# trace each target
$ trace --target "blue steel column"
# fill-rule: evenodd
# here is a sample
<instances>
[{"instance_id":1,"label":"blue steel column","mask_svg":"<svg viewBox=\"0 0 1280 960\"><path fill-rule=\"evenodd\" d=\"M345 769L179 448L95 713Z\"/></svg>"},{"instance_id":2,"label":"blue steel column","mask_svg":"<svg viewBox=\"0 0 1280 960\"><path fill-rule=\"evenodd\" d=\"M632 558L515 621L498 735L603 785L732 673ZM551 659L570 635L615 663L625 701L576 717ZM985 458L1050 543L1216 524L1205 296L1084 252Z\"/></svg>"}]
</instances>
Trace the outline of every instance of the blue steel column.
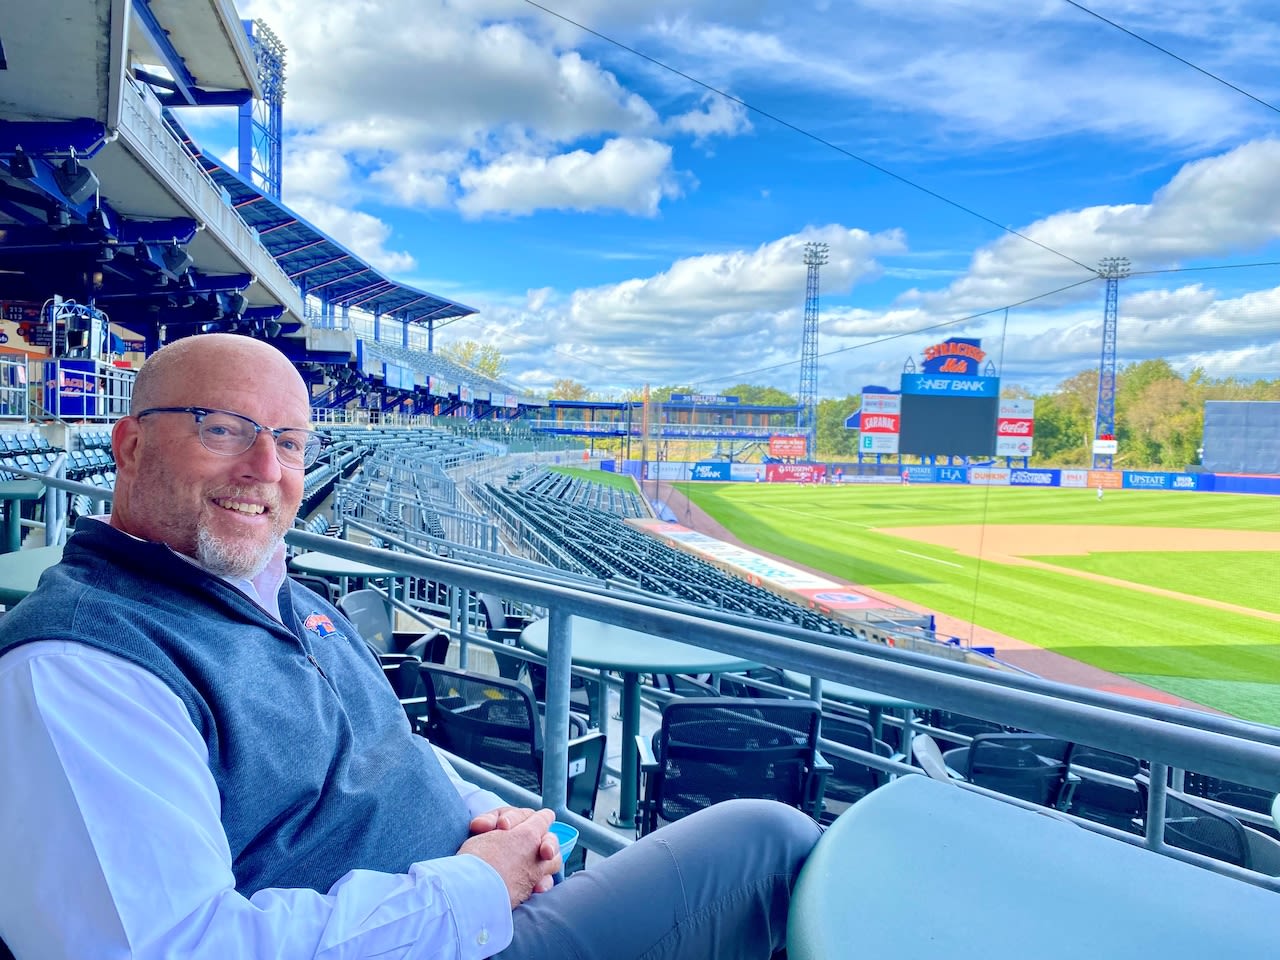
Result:
<instances>
[{"instance_id":1,"label":"blue steel column","mask_svg":"<svg viewBox=\"0 0 1280 960\"><path fill-rule=\"evenodd\" d=\"M1127 258L1114 257L1100 260L1099 275L1106 280L1106 295L1095 422L1094 439L1115 434L1116 352L1118 319L1118 282L1129 274L1129 262ZM1113 455L1094 453L1093 458L1093 468L1100 470L1110 470L1113 466Z\"/></svg>"},{"instance_id":2,"label":"blue steel column","mask_svg":"<svg viewBox=\"0 0 1280 960\"><path fill-rule=\"evenodd\" d=\"M239 117L239 174L249 182L260 185L264 193L277 200L281 198L282 178L282 152L283 130L282 109L285 92L285 46L263 21L241 21L251 41L256 61L258 81L264 96L261 101L251 101L241 105Z\"/></svg>"},{"instance_id":3,"label":"blue steel column","mask_svg":"<svg viewBox=\"0 0 1280 960\"><path fill-rule=\"evenodd\" d=\"M799 399L801 409L798 425L806 434L806 459L811 461L816 458L816 403L819 306L819 271L821 266L828 262L828 244L817 242L805 243L804 261L807 266L807 278L802 347Z\"/></svg>"}]
</instances>

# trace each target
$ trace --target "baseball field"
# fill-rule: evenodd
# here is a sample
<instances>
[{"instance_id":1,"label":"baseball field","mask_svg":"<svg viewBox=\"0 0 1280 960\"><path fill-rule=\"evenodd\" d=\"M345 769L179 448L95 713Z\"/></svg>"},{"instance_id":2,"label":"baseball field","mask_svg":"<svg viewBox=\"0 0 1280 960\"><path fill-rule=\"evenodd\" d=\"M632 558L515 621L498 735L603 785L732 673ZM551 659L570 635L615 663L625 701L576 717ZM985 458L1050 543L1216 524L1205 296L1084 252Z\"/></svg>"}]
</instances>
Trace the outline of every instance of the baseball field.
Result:
<instances>
[{"instance_id":1,"label":"baseball field","mask_svg":"<svg viewBox=\"0 0 1280 960\"><path fill-rule=\"evenodd\" d=\"M1000 651L1019 645L1049 650L1169 693L1247 719L1280 725L1280 497L1110 490L1099 500L1093 490L949 486L893 486L687 483L676 485L690 501L746 544L939 615L939 630Z\"/></svg>"}]
</instances>

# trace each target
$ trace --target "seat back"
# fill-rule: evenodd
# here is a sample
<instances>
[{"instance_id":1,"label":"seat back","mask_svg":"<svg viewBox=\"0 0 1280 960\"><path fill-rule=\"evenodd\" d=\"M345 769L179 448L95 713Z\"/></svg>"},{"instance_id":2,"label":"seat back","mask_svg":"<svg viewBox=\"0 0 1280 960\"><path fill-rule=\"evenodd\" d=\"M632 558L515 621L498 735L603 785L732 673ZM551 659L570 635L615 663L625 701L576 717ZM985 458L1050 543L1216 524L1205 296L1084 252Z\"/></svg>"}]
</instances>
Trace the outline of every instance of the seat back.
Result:
<instances>
[{"instance_id":1,"label":"seat back","mask_svg":"<svg viewBox=\"0 0 1280 960\"><path fill-rule=\"evenodd\" d=\"M965 756L964 779L977 785L1044 806L1055 806L1062 797L1070 762L1072 746L1070 742L1036 734L989 734L974 736Z\"/></svg>"},{"instance_id":2,"label":"seat back","mask_svg":"<svg viewBox=\"0 0 1280 960\"><path fill-rule=\"evenodd\" d=\"M845 805L853 803L886 782L888 776L885 772L856 761L844 758L827 751L823 755L832 768L825 781L824 798L829 804L833 802L843 806L837 808L829 805L822 818L826 821L828 814L835 815ZM822 738L887 758L892 752L888 744L875 738L870 723L859 719L823 714L821 728Z\"/></svg>"},{"instance_id":3,"label":"seat back","mask_svg":"<svg viewBox=\"0 0 1280 960\"><path fill-rule=\"evenodd\" d=\"M378 653L394 653L394 638L390 607L385 597L376 590L367 588L349 592L339 600L337 606L358 630L362 638Z\"/></svg>"},{"instance_id":4,"label":"seat back","mask_svg":"<svg viewBox=\"0 0 1280 960\"><path fill-rule=\"evenodd\" d=\"M419 668L427 699L426 734L433 743L528 789L540 790L543 748L541 723L532 693L524 684L500 678L423 663Z\"/></svg>"},{"instance_id":5,"label":"seat back","mask_svg":"<svg viewBox=\"0 0 1280 960\"><path fill-rule=\"evenodd\" d=\"M721 697L678 699L665 704L655 744L657 768L646 780L645 802L651 817L673 821L719 801L743 796L771 799L806 809L820 799L813 793L820 711L817 704L803 700Z\"/></svg>"},{"instance_id":6,"label":"seat back","mask_svg":"<svg viewBox=\"0 0 1280 960\"><path fill-rule=\"evenodd\" d=\"M1142 822L1145 817L1145 800L1134 778L1142 772L1142 766L1136 758L1077 743L1071 754L1071 769L1077 778L1067 810L1071 814L1136 834L1142 832Z\"/></svg>"},{"instance_id":7,"label":"seat back","mask_svg":"<svg viewBox=\"0 0 1280 960\"><path fill-rule=\"evenodd\" d=\"M1251 866L1250 845L1243 824L1235 818L1214 809L1199 799L1170 791L1166 796L1165 829L1165 841L1168 845L1247 868Z\"/></svg>"}]
</instances>

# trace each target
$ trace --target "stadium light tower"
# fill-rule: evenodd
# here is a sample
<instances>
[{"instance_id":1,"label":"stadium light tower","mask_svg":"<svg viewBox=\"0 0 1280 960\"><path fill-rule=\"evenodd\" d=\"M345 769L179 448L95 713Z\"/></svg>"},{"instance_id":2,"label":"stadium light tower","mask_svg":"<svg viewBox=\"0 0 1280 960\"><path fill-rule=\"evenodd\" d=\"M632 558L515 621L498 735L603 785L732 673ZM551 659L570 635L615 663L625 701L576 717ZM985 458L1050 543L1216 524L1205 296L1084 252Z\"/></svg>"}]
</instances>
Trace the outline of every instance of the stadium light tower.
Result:
<instances>
[{"instance_id":1,"label":"stadium light tower","mask_svg":"<svg viewBox=\"0 0 1280 960\"><path fill-rule=\"evenodd\" d=\"M1099 261L1099 274L1106 282L1106 295L1094 435L1093 468L1099 470L1110 470L1113 466L1114 448L1109 452L1098 452L1099 441L1113 445L1115 434L1116 355L1118 315L1118 281L1128 276L1130 271L1130 261L1124 257L1107 257Z\"/></svg>"},{"instance_id":2,"label":"stadium light tower","mask_svg":"<svg viewBox=\"0 0 1280 960\"><path fill-rule=\"evenodd\" d=\"M801 409L798 426L806 432L806 459L812 461L816 456L816 407L819 305L819 268L829 261L828 243L822 242L807 242L804 247L804 262L807 267L807 278L802 347L799 398Z\"/></svg>"},{"instance_id":3,"label":"stadium light tower","mask_svg":"<svg viewBox=\"0 0 1280 960\"><path fill-rule=\"evenodd\" d=\"M285 93L285 46L262 20L246 21L243 25L250 39L256 61L258 80L263 92L263 100L252 100L240 106L238 155L240 175L248 182L257 185L270 197L280 200L282 184L282 143L283 131L282 110Z\"/></svg>"}]
</instances>

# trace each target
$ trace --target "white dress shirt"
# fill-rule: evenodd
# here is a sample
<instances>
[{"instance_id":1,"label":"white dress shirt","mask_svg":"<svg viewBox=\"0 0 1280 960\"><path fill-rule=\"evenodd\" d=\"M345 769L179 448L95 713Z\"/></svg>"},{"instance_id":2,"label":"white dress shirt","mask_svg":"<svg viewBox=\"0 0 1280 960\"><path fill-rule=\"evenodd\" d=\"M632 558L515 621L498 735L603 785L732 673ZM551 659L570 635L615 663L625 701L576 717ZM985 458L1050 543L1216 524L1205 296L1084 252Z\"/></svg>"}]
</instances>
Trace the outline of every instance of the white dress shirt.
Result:
<instances>
[{"instance_id":1,"label":"white dress shirt","mask_svg":"<svg viewBox=\"0 0 1280 960\"><path fill-rule=\"evenodd\" d=\"M405 875L352 870L324 894L308 889L263 889L248 899L236 891L229 847L220 820L219 793L208 766L206 747L180 699L152 673L116 656L74 642L42 641L26 644L0 658L0 933L17 955L52 960L94 958L426 958L480 960L506 947L513 933L508 894L500 875L479 857L461 855L413 864ZM462 780L442 756L441 761L472 816L502 805L501 798ZM426 815L408 807L405 816Z\"/></svg>"}]
</instances>

